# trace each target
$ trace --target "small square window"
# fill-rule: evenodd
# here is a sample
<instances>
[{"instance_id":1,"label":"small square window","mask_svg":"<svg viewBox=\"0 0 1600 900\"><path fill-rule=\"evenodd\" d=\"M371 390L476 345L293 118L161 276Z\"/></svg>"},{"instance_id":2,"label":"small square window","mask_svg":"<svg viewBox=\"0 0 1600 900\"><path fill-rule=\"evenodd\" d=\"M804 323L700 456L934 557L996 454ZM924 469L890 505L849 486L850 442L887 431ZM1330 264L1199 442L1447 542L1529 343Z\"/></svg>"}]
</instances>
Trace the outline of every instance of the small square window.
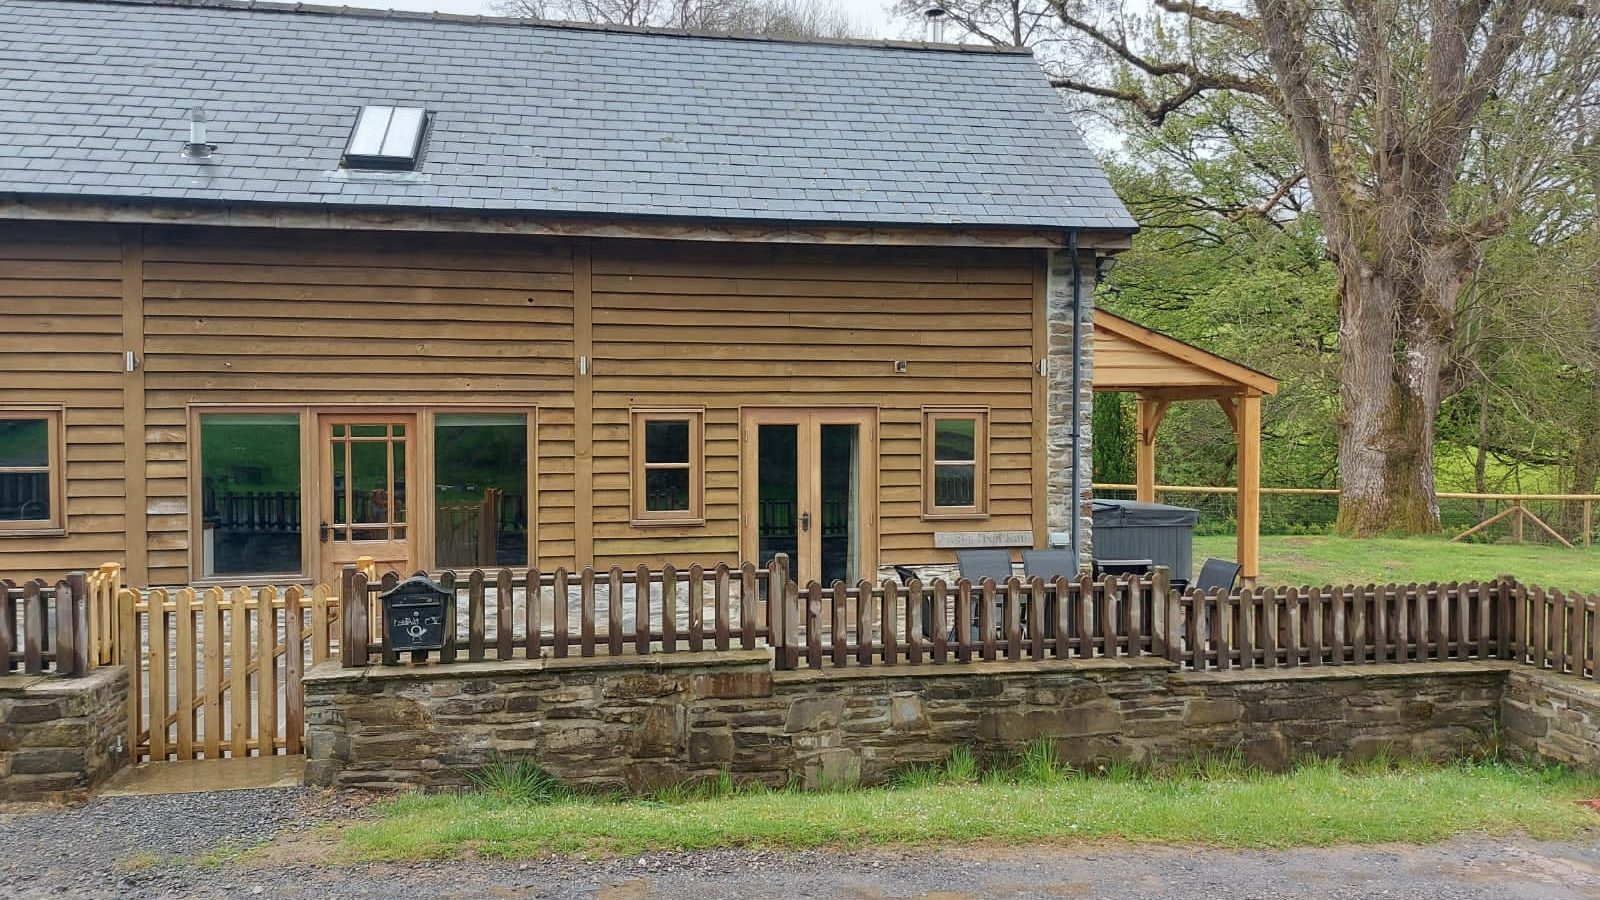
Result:
<instances>
[{"instance_id":1,"label":"small square window","mask_svg":"<svg viewBox=\"0 0 1600 900\"><path fill-rule=\"evenodd\" d=\"M703 521L703 410L634 410L632 416L632 517L635 524L697 524Z\"/></svg>"},{"instance_id":2,"label":"small square window","mask_svg":"<svg viewBox=\"0 0 1600 900\"><path fill-rule=\"evenodd\" d=\"M945 409L926 411L924 425L924 514L930 516L982 516L987 514L988 488L988 409Z\"/></svg>"},{"instance_id":3,"label":"small square window","mask_svg":"<svg viewBox=\"0 0 1600 900\"><path fill-rule=\"evenodd\" d=\"M33 533L63 530L65 521L63 488L64 480L61 441L61 410L0 410L0 532L22 532Z\"/></svg>"}]
</instances>

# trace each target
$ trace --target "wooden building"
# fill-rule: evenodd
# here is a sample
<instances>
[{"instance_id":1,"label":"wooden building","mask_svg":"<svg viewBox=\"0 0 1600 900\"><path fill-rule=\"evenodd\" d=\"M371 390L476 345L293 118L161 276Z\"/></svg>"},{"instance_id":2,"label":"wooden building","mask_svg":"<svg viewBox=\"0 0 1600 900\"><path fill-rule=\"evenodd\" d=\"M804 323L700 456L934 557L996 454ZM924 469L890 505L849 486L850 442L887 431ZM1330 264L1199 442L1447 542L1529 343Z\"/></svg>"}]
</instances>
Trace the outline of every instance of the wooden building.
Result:
<instances>
[{"instance_id":1,"label":"wooden building","mask_svg":"<svg viewBox=\"0 0 1600 900\"><path fill-rule=\"evenodd\" d=\"M260 4L12 0L0 13L0 91L0 572L47 575L121 559L132 582L164 584L325 578L362 554L404 568L733 561L790 552L803 578L871 577L884 565L948 562L956 545L1041 546L1053 531L1077 533L1087 482L1088 327L1096 258L1125 247L1133 226L1030 55L888 42L789 42Z\"/></svg>"}]
</instances>

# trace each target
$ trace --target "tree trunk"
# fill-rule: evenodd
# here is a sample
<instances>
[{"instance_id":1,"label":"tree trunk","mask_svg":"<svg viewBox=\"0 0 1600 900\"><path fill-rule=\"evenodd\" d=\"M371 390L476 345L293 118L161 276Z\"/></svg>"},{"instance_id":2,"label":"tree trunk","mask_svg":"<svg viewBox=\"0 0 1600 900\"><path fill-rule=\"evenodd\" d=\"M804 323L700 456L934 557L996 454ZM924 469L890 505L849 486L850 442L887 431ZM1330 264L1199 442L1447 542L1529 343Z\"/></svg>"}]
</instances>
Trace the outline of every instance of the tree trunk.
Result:
<instances>
[{"instance_id":1,"label":"tree trunk","mask_svg":"<svg viewBox=\"0 0 1600 900\"><path fill-rule=\"evenodd\" d=\"M1589 349L1592 356L1589 391L1581 424L1582 430L1573 460L1572 477L1569 493L1582 494L1593 493L1600 473L1600 301L1590 312L1588 336ZM1568 503L1563 519L1570 532L1582 532L1581 504Z\"/></svg>"},{"instance_id":2,"label":"tree trunk","mask_svg":"<svg viewBox=\"0 0 1600 900\"><path fill-rule=\"evenodd\" d=\"M1446 347L1441 321L1413 312L1421 306L1420 295L1407 302L1394 281L1370 270L1361 260L1341 259L1341 359L1340 510L1336 527L1340 534L1361 537L1391 532L1430 533L1440 529L1433 473L1434 424L1440 401L1440 373Z\"/></svg>"}]
</instances>

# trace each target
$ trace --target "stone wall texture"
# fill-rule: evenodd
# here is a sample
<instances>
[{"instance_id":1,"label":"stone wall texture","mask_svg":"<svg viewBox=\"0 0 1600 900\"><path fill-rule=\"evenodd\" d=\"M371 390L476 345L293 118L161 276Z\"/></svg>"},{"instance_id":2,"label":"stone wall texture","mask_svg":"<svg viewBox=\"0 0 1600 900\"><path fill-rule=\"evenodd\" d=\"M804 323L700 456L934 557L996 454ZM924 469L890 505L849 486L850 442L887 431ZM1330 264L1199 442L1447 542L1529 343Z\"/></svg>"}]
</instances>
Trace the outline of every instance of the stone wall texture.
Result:
<instances>
[{"instance_id":1,"label":"stone wall texture","mask_svg":"<svg viewBox=\"0 0 1600 900\"><path fill-rule=\"evenodd\" d=\"M1081 767L1121 759L1157 765L1208 754L1240 752L1250 763L1277 770L1309 755L1362 759L1379 751L1444 759L1491 744L1499 714L1506 667L1468 663L1391 665L1193 675L1156 659L1029 662L774 673L763 651L615 660L514 661L445 667L341 669L326 663L307 675L308 782L320 785L429 788L463 783L467 771L502 757L530 756L568 783L640 791L729 771L735 778L777 785L797 780L811 787L883 780L908 765L938 761L963 745L991 758L1015 753L1036 737L1053 736L1064 759Z\"/></svg>"},{"instance_id":2,"label":"stone wall texture","mask_svg":"<svg viewBox=\"0 0 1600 900\"><path fill-rule=\"evenodd\" d=\"M129 681L125 667L102 667L83 677L35 676L0 676L0 801L69 801L84 797L120 767L125 755L119 751L126 723Z\"/></svg>"},{"instance_id":3,"label":"stone wall texture","mask_svg":"<svg viewBox=\"0 0 1600 900\"><path fill-rule=\"evenodd\" d=\"M1093 298L1096 281L1096 263L1091 253L1081 253L1079 271L1080 303L1076 320L1072 313L1072 258L1065 251L1052 252L1048 262L1046 293L1048 331L1047 342L1047 525L1052 536L1069 532L1071 519L1076 515L1081 527L1081 557L1086 565L1092 560L1092 494L1093 472L1092 435L1093 385ZM1077 424L1079 433L1078 454L1073 457L1072 381L1075 366L1080 371ZM1076 498L1072 496L1072 473L1075 466L1080 475L1080 492ZM1079 355L1074 357L1072 350L1074 330L1081 334Z\"/></svg>"},{"instance_id":4,"label":"stone wall texture","mask_svg":"<svg viewBox=\"0 0 1600 900\"><path fill-rule=\"evenodd\" d=\"M1509 751L1520 757L1558 763L1578 770L1600 773L1600 684L1573 676L1540 671L1525 666L1509 669L1500 712L1504 741Z\"/></svg>"}]
</instances>

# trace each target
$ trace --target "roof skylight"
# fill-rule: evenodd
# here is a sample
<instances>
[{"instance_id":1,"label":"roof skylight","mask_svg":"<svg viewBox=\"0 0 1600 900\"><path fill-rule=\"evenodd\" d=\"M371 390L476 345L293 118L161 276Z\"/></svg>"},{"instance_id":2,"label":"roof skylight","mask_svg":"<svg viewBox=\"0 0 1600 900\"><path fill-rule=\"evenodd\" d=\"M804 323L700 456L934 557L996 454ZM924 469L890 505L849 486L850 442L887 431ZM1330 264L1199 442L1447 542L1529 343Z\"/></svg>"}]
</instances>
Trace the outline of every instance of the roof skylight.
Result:
<instances>
[{"instance_id":1,"label":"roof skylight","mask_svg":"<svg viewBox=\"0 0 1600 900\"><path fill-rule=\"evenodd\" d=\"M360 110L341 162L346 168L397 170L415 169L427 120L427 112L419 108L380 106L365 106Z\"/></svg>"}]
</instances>

